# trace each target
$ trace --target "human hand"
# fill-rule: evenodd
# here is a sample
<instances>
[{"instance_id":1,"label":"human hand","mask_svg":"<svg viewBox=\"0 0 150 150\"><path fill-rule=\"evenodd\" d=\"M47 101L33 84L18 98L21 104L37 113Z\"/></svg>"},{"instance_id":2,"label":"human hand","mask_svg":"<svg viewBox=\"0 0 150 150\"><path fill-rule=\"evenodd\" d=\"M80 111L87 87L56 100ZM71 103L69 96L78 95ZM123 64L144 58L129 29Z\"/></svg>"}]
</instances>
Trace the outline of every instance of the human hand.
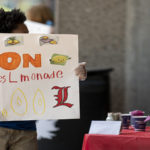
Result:
<instances>
[{"instance_id":1,"label":"human hand","mask_svg":"<svg viewBox=\"0 0 150 150\"><path fill-rule=\"evenodd\" d=\"M86 80L87 76L87 73L85 65L86 65L86 62L82 62L81 64L80 62L78 66L75 70L75 74L80 78L78 79L82 81Z\"/></svg>"}]
</instances>

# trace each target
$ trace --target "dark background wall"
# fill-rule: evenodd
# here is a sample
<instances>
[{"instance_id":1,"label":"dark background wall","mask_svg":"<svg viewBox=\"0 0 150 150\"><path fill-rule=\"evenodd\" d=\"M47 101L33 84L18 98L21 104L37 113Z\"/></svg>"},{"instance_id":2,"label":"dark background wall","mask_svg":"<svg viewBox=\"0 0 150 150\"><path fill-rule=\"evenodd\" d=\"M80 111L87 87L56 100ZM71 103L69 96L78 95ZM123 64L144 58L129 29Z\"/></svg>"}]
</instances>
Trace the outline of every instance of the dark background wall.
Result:
<instances>
[{"instance_id":1,"label":"dark background wall","mask_svg":"<svg viewBox=\"0 0 150 150\"><path fill-rule=\"evenodd\" d=\"M150 13L150 9L148 6L150 5L150 1L148 0L128 0L127 6L128 6L126 26L127 26L126 31L126 96L125 111L127 111L135 109L141 109L145 111L148 115L150 112L150 108L149 110L150 102L149 98L150 90L150 18L149 20Z\"/></svg>"},{"instance_id":2,"label":"dark background wall","mask_svg":"<svg viewBox=\"0 0 150 150\"><path fill-rule=\"evenodd\" d=\"M125 50L124 46L125 34L126 10L126 0L84 0L74 0L76 1L68 0L56 0L56 9L55 13L56 17L56 27L57 33L79 34L80 61L87 61L87 67L89 70L98 69L115 68L111 75L111 110L116 111L122 111L124 103L125 73Z\"/></svg>"}]
</instances>

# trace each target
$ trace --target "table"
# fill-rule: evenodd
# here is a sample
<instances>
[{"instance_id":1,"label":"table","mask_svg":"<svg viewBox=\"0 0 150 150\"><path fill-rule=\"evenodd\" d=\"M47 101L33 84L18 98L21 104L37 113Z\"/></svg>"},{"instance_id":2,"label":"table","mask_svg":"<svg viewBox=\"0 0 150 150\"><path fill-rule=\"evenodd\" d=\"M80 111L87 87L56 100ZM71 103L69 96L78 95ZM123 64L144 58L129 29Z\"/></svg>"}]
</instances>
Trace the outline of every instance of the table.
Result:
<instances>
[{"instance_id":1,"label":"table","mask_svg":"<svg viewBox=\"0 0 150 150\"><path fill-rule=\"evenodd\" d=\"M82 150L150 150L150 127L147 127L145 132L135 132L130 126L130 129L126 130L122 130L120 135L109 135L91 134L85 134L84 137L83 143Z\"/></svg>"}]
</instances>

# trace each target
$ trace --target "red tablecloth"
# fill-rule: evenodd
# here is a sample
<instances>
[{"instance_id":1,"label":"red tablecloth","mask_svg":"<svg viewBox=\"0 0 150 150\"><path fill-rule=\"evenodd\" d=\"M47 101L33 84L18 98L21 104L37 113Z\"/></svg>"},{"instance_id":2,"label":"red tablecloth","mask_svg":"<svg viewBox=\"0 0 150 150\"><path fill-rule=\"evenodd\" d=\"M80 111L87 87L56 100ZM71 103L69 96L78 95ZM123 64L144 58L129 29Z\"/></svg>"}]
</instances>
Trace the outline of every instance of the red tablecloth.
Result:
<instances>
[{"instance_id":1,"label":"red tablecloth","mask_svg":"<svg viewBox=\"0 0 150 150\"><path fill-rule=\"evenodd\" d=\"M126 130L122 130L120 135L109 135L91 134L85 134L83 142L82 150L150 150L150 127L147 127L146 131L144 132L136 132L132 129Z\"/></svg>"}]
</instances>

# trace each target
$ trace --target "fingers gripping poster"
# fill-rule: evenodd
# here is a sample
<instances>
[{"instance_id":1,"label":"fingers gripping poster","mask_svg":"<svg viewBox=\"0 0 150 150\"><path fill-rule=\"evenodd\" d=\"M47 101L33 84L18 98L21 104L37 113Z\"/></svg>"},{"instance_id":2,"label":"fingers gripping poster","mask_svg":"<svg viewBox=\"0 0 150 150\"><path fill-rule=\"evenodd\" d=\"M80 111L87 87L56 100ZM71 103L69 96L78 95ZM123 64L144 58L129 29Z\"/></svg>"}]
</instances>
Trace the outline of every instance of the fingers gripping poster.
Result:
<instances>
[{"instance_id":1,"label":"fingers gripping poster","mask_svg":"<svg viewBox=\"0 0 150 150\"><path fill-rule=\"evenodd\" d=\"M64 119L79 118L79 80L75 73L75 69L78 65L78 35L58 35L26 34L0 34L0 120L4 121L21 120L29 120L52 119Z\"/></svg>"}]
</instances>

